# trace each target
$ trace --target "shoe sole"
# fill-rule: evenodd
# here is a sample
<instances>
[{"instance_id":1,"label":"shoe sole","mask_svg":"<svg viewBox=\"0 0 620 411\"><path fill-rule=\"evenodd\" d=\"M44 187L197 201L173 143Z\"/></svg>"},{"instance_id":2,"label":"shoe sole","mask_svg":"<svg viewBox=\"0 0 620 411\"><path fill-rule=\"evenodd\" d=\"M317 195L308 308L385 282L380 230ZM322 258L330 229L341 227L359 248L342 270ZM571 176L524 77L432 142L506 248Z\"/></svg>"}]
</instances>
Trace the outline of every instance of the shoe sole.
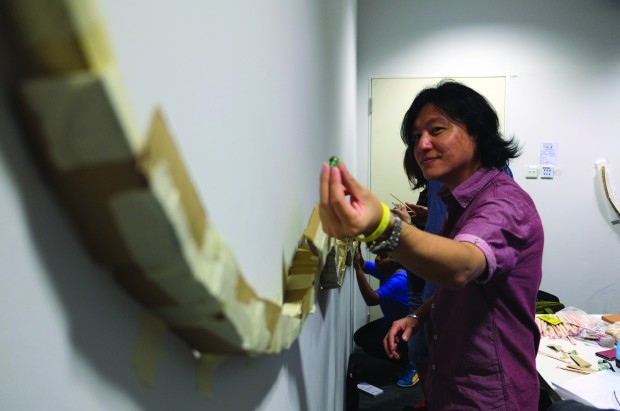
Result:
<instances>
[{"instance_id":1,"label":"shoe sole","mask_svg":"<svg viewBox=\"0 0 620 411\"><path fill-rule=\"evenodd\" d=\"M406 388L414 386L419 383L419 378L415 380L416 381L410 384L401 384L397 382L396 385L400 387Z\"/></svg>"}]
</instances>

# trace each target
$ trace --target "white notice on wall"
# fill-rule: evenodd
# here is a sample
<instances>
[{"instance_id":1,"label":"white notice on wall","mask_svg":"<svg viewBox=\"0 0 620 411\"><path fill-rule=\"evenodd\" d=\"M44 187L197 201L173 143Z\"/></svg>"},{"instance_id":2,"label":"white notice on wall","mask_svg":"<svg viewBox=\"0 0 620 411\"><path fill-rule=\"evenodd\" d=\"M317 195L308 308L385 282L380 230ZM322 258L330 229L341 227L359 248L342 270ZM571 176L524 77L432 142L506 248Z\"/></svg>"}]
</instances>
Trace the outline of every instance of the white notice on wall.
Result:
<instances>
[{"instance_id":1,"label":"white notice on wall","mask_svg":"<svg viewBox=\"0 0 620 411\"><path fill-rule=\"evenodd\" d=\"M540 148L540 164L551 165L557 165L558 147L557 143L541 143Z\"/></svg>"}]
</instances>

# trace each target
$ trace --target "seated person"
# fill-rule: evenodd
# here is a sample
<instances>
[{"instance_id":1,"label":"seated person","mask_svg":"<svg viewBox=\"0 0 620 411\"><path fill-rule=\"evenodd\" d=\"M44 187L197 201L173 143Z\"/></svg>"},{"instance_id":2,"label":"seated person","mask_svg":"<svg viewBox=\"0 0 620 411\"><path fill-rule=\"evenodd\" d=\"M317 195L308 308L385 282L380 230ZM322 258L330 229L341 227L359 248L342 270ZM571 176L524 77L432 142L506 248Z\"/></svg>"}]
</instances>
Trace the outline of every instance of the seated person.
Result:
<instances>
[{"instance_id":1,"label":"seated person","mask_svg":"<svg viewBox=\"0 0 620 411\"><path fill-rule=\"evenodd\" d=\"M384 317L373 321L359 328L354 334L354 342L368 354L374 357L389 360L383 345L383 340L393 321L406 316L409 311L408 305L407 282L407 272L400 264L388 256L384 255L377 255L374 262L366 262L363 258L359 249L355 251L354 264L358 285L365 302L368 306L380 305ZM400 386L411 386L419 381L414 366L412 370L408 370L404 378L409 374L408 383L398 381ZM380 287L376 290L371 287L365 274L369 274L380 280ZM402 349L407 350L406 342Z\"/></svg>"},{"instance_id":2,"label":"seated person","mask_svg":"<svg viewBox=\"0 0 620 411\"><path fill-rule=\"evenodd\" d=\"M446 212L446 207L437 194L443 185L439 181L431 180L421 194L417 204L407 203L396 208L394 212L400 216L404 223L414 225L424 231L435 234L441 229ZM413 362L423 385L428 362L428 322L409 339L409 360ZM435 284L429 281L422 280L423 291L418 295L412 278L420 278L412 274L409 278L409 299L410 313L416 314L422 303L431 297L435 288ZM421 298L415 297L421 294Z\"/></svg>"}]
</instances>

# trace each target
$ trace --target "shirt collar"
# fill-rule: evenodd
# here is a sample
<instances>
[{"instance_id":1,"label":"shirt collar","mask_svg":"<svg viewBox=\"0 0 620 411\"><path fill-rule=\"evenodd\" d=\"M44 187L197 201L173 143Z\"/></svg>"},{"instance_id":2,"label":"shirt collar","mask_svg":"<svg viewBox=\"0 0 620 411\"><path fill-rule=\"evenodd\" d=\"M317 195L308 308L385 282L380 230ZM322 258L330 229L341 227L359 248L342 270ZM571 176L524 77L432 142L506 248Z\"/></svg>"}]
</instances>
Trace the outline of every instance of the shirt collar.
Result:
<instances>
[{"instance_id":1,"label":"shirt collar","mask_svg":"<svg viewBox=\"0 0 620 411\"><path fill-rule=\"evenodd\" d=\"M445 203L447 203L451 196L463 209L467 207L480 191L495 177L503 171L495 168L490 169L481 167L471 176L460 184L451 192L445 185L438 193Z\"/></svg>"}]
</instances>

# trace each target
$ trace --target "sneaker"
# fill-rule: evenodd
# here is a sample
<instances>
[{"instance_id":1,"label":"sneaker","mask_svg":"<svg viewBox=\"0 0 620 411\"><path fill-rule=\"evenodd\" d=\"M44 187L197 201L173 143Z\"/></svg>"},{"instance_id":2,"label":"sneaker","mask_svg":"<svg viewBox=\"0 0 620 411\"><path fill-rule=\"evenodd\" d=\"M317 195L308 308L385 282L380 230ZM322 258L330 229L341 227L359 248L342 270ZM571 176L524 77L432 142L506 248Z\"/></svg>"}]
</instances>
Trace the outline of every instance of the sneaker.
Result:
<instances>
[{"instance_id":1,"label":"sneaker","mask_svg":"<svg viewBox=\"0 0 620 411\"><path fill-rule=\"evenodd\" d=\"M398 380L396 384L401 387L410 387L416 385L419 381L419 377L417 371L414 366L411 366L402 378Z\"/></svg>"}]
</instances>

